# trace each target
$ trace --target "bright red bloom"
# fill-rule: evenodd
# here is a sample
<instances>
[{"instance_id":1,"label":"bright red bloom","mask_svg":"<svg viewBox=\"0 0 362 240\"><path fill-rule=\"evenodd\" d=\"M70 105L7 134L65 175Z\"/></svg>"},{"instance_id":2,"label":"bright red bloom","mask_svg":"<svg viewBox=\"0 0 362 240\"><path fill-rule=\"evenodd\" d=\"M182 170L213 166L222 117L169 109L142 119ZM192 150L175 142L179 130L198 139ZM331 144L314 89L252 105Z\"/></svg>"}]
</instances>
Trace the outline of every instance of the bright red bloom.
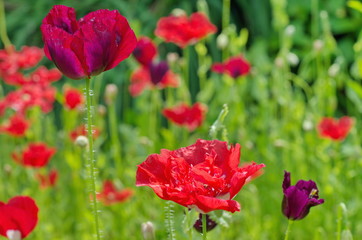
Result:
<instances>
[{"instance_id":1,"label":"bright red bloom","mask_svg":"<svg viewBox=\"0 0 362 240\"><path fill-rule=\"evenodd\" d=\"M177 16L171 15L167 17L164 17L159 20L155 31L155 35L161 38L167 42L172 42L181 47L182 48L194 43L210 34L215 33L217 30L216 26L212 24L209 20L202 12L197 12L192 14L189 19L186 15Z\"/></svg>"},{"instance_id":2,"label":"bright red bloom","mask_svg":"<svg viewBox=\"0 0 362 240\"><path fill-rule=\"evenodd\" d=\"M74 79L80 79L100 74L102 72L112 69L131 54L137 43L135 35L128 23L126 18L121 15L116 9L112 11L103 9L92 12L77 21L75 10L69 7L60 5L55 5L43 20L41 27L44 44L44 50L47 57L52 60L61 72L68 77Z\"/></svg>"},{"instance_id":3,"label":"bright red bloom","mask_svg":"<svg viewBox=\"0 0 362 240\"><path fill-rule=\"evenodd\" d=\"M215 210L224 210L232 212L240 211L240 206L238 202L232 200L244 185L264 167L264 164L251 163L242 167L238 167L240 158L240 145L238 144L229 148L227 142L215 140L210 141L198 139L196 143L190 146L171 151L166 149L162 149L160 154L152 154L141 164L138 167L136 178L136 186L149 186L161 198L165 200L170 200L188 208L194 208L202 213L206 213Z\"/></svg>"},{"instance_id":4,"label":"bright red bloom","mask_svg":"<svg viewBox=\"0 0 362 240\"><path fill-rule=\"evenodd\" d=\"M207 107L204 105L200 103L196 103L192 106L188 106L188 105L183 103L179 105L172 108L167 108L162 111L163 115L169 120L173 122L178 125L187 127L190 131L194 131L197 127L201 126L205 118L205 115L207 111Z\"/></svg>"},{"instance_id":5,"label":"bright red bloom","mask_svg":"<svg viewBox=\"0 0 362 240\"><path fill-rule=\"evenodd\" d=\"M39 106L44 113L47 113L52 110L54 101L55 101L55 97L56 89L50 86L32 85L26 85L21 88L11 92L6 95L5 99L0 100L0 116L4 114L5 110L9 108L13 110L19 114L25 114L26 110L30 108L35 106Z\"/></svg>"},{"instance_id":6,"label":"bright red bloom","mask_svg":"<svg viewBox=\"0 0 362 240\"><path fill-rule=\"evenodd\" d=\"M38 173L36 176L40 184L41 188L43 188L54 187L58 178L58 171L54 169L49 172L49 173L45 175Z\"/></svg>"},{"instance_id":7,"label":"bright red bloom","mask_svg":"<svg viewBox=\"0 0 362 240\"><path fill-rule=\"evenodd\" d=\"M152 40L147 37L142 37L140 38L139 39L137 45L133 52L133 55L139 63L145 66L147 66L151 63L153 59L156 55L157 53L157 49L155 45L152 41Z\"/></svg>"},{"instance_id":8,"label":"bright red bloom","mask_svg":"<svg viewBox=\"0 0 362 240\"><path fill-rule=\"evenodd\" d=\"M15 152L13 153L12 154L13 159L17 162L27 167L31 167L38 168L43 167L48 164L49 161L51 157L55 154L56 150L55 148L49 147L46 144L42 143L30 143L27 148L23 150L20 154Z\"/></svg>"},{"instance_id":9,"label":"bright red bloom","mask_svg":"<svg viewBox=\"0 0 362 240\"><path fill-rule=\"evenodd\" d=\"M325 138L329 138L336 141L340 141L344 139L346 139L345 138L349 132L353 124L353 119L347 116L345 116L339 119L336 119L327 117L323 118L317 127L320 135L321 136Z\"/></svg>"},{"instance_id":10,"label":"bright red bloom","mask_svg":"<svg viewBox=\"0 0 362 240\"><path fill-rule=\"evenodd\" d=\"M32 85L32 86L36 84L42 86L48 86L51 82L58 81L62 76L62 75L58 69L52 69L48 70L45 66L40 66L33 72L28 76L24 76L22 73L18 72L11 74L6 75L3 77L5 82L10 85L21 86L28 85Z\"/></svg>"},{"instance_id":11,"label":"bright red bloom","mask_svg":"<svg viewBox=\"0 0 362 240\"><path fill-rule=\"evenodd\" d=\"M80 125L70 133L70 138L74 141L76 140L78 136L87 136L87 130L85 126L86 125ZM100 134L100 130L96 128L93 128L93 137L94 139L98 137Z\"/></svg>"},{"instance_id":12,"label":"bright red bloom","mask_svg":"<svg viewBox=\"0 0 362 240\"><path fill-rule=\"evenodd\" d=\"M65 106L69 109L74 109L81 105L84 101L82 93L77 89L68 87L65 90L64 94L65 100Z\"/></svg>"},{"instance_id":13,"label":"bright red bloom","mask_svg":"<svg viewBox=\"0 0 362 240\"><path fill-rule=\"evenodd\" d=\"M234 78L238 78L239 76L243 76L248 74L250 70L250 64L244 59L240 56L236 56L238 57L233 57L228 60L224 63L216 63L212 65L212 69L211 70L217 73L222 74L227 74L231 77Z\"/></svg>"},{"instance_id":14,"label":"bright red bloom","mask_svg":"<svg viewBox=\"0 0 362 240\"><path fill-rule=\"evenodd\" d=\"M30 68L35 66L39 63L43 56L43 50L37 47L23 46L20 51L16 51L15 48L8 49L4 49L0 50L0 76L4 76L9 74L13 74L17 72L22 69Z\"/></svg>"},{"instance_id":15,"label":"bright red bloom","mask_svg":"<svg viewBox=\"0 0 362 240\"><path fill-rule=\"evenodd\" d=\"M25 133L29 127L30 123L25 119L23 115L15 114L9 119L9 123L6 125L0 126L0 133L3 132L16 137L21 137L25 135Z\"/></svg>"},{"instance_id":16,"label":"bright red bloom","mask_svg":"<svg viewBox=\"0 0 362 240\"><path fill-rule=\"evenodd\" d=\"M131 78L131 85L129 86L129 90L132 96L137 96L141 94L145 88L149 87L151 88L156 87L162 89L168 87L177 87L179 84L178 76L170 70L167 63L162 61L158 63L150 63L149 67L143 66L132 73Z\"/></svg>"},{"instance_id":17,"label":"bright red bloom","mask_svg":"<svg viewBox=\"0 0 362 240\"><path fill-rule=\"evenodd\" d=\"M103 184L103 190L98 194L97 195L97 199L103 202L104 205L110 205L118 203L121 203L129 199L133 194L133 193L132 189L127 188L122 190L117 190L112 181L108 180L105 180Z\"/></svg>"},{"instance_id":18,"label":"bright red bloom","mask_svg":"<svg viewBox=\"0 0 362 240\"><path fill-rule=\"evenodd\" d=\"M10 239L23 239L27 237L33 230L37 224L38 220L38 212L39 210L36 204L32 198L25 196L18 196L9 200L7 204L3 202L0 202L0 235Z\"/></svg>"}]
</instances>

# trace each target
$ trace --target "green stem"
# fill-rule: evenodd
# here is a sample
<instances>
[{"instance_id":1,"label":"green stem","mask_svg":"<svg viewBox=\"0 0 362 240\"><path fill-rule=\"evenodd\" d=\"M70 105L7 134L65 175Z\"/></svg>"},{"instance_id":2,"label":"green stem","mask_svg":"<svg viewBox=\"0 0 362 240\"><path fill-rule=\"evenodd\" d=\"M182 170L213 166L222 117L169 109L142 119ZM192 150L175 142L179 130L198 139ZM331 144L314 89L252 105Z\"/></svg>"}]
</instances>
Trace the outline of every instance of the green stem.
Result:
<instances>
[{"instance_id":1,"label":"green stem","mask_svg":"<svg viewBox=\"0 0 362 240\"><path fill-rule=\"evenodd\" d=\"M230 0L223 0L222 24L222 30L225 34L225 31L228 27L230 20ZM228 51L227 53L228 48L223 48L222 53L222 60L226 60L228 56Z\"/></svg>"},{"instance_id":2,"label":"green stem","mask_svg":"<svg viewBox=\"0 0 362 240\"><path fill-rule=\"evenodd\" d=\"M0 0L0 38L2 42L4 45L5 49L9 49L12 45L10 40L7 34L6 25L5 11L4 0Z\"/></svg>"},{"instance_id":3,"label":"green stem","mask_svg":"<svg viewBox=\"0 0 362 240\"><path fill-rule=\"evenodd\" d=\"M117 121L115 104L113 101L109 106L109 115L110 113L109 120L110 128L111 142L113 146L113 156L115 163L116 170L117 174L122 172L123 171L122 164L121 150L121 146L119 138Z\"/></svg>"},{"instance_id":4,"label":"green stem","mask_svg":"<svg viewBox=\"0 0 362 240\"><path fill-rule=\"evenodd\" d=\"M93 94L90 88L90 78L86 78L86 99L87 105L86 103L87 117L87 132L89 144L88 153L88 163L90 175L91 194L92 196L93 202L92 207L93 205L93 213L97 240L101 240L100 233L99 223L98 210L96 196L95 170L95 166L94 149L93 144L92 123L92 118L91 99L93 95Z\"/></svg>"},{"instance_id":5,"label":"green stem","mask_svg":"<svg viewBox=\"0 0 362 240\"><path fill-rule=\"evenodd\" d=\"M202 230L203 240L207 240L207 220L206 216L207 216L206 214L202 214Z\"/></svg>"},{"instance_id":6,"label":"green stem","mask_svg":"<svg viewBox=\"0 0 362 240\"><path fill-rule=\"evenodd\" d=\"M291 226L293 224L293 220L289 220L288 223L287 230L286 228L285 236L284 240L288 240Z\"/></svg>"}]
</instances>

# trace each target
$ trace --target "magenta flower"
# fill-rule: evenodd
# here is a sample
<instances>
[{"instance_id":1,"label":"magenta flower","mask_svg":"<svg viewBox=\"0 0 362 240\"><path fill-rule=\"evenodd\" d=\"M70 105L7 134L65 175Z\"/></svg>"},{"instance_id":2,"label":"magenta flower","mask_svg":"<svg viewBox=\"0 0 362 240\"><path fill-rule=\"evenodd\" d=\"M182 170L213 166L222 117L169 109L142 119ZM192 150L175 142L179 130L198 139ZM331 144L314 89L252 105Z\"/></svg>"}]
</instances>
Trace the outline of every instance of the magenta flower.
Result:
<instances>
[{"instance_id":1,"label":"magenta flower","mask_svg":"<svg viewBox=\"0 0 362 240\"><path fill-rule=\"evenodd\" d=\"M324 203L324 199L319 199L318 193L318 189L315 182L311 180L307 181L299 180L295 186L291 186L291 180L289 172L285 171L283 185L282 184L284 196L282 204L282 211L285 216L289 219L294 220L300 220L307 216L311 207Z\"/></svg>"},{"instance_id":2,"label":"magenta flower","mask_svg":"<svg viewBox=\"0 0 362 240\"><path fill-rule=\"evenodd\" d=\"M55 5L43 20L41 27L44 44L44 50L47 57L54 62L61 72L69 78L76 79L89 78L90 76L97 75L104 71L112 69L131 54L137 43L135 35L128 23L126 18L121 15L116 9L112 11L103 9L92 12L77 21L75 10L69 7L60 5Z\"/></svg>"}]
</instances>

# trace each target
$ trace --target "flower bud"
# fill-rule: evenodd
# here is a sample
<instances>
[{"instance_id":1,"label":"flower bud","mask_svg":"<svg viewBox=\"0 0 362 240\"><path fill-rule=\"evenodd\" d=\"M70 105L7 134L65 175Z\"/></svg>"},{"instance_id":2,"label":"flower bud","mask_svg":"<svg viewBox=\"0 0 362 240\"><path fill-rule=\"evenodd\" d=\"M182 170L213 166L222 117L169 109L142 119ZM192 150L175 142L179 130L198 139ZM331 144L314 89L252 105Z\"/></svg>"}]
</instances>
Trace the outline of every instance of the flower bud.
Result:
<instances>
[{"instance_id":1,"label":"flower bud","mask_svg":"<svg viewBox=\"0 0 362 240\"><path fill-rule=\"evenodd\" d=\"M291 66L295 66L298 65L299 61L299 59L297 55L291 52L289 52L286 57L288 62Z\"/></svg>"},{"instance_id":2,"label":"flower bud","mask_svg":"<svg viewBox=\"0 0 362 240\"><path fill-rule=\"evenodd\" d=\"M101 116L105 116L107 112L107 108L103 105L99 105L97 109L97 111L100 117Z\"/></svg>"},{"instance_id":3,"label":"flower bud","mask_svg":"<svg viewBox=\"0 0 362 240\"><path fill-rule=\"evenodd\" d=\"M77 137L75 141L75 145L80 147L83 148L87 147L89 143L88 138L85 136L81 135Z\"/></svg>"},{"instance_id":4,"label":"flower bud","mask_svg":"<svg viewBox=\"0 0 362 240\"><path fill-rule=\"evenodd\" d=\"M167 61L170 65L178 61L179 57L178 53L174 52L171 52L167 54Z\"/></svg>"},{"instance_id":5,"label":"flower bud","mask_svg":"<svg viewBox=\"0 0 362 240\"><path fill-rule=\"evenodd\" d=\"M296 30L294 25L288 25L285 29L285 33L287 36L291 36L295 33L295 29Z\"/></svg>"},{"instance_id":6,"label":"flower bud","mask_svg":"<svg viewBox=\"0 0 362 240\"><path fill-rule=\"evenodd\" d=\"M109 105L113 102L116 97L118 92L118 88L116 84L108 84L107 86L106 84L105 93L105 101L107 105Z\"/></svg>"},{"instance_id":7,"label":"flower bud","mask_svg":"<svg viewBox=\"0 0 362 240\"><path fill-rule=\"evenodd\" d=\"M217 47L220 49L225 49L229 43L229 40L226 34L221 33L217 38Z\"/></svg>"},{"instance_id":8,"label":"flower bud","mask_svg":"<svg viewBox=\"0 0 362 240\"><path fill-rule=\"evenodd\" d=\"M318 39L316 40L315 40L313 44L313 48L318 52L320 52L322 49L324 45L324 42L322 40Z\"/></svg>"},{"instance_id":9,"label":"flower bud","mask_svg":"<svg viewBox=\"0 0 362 240\"><path fill-rule=\"evenodd\" d=\"M149 221L148 221L144 223L142 223L141 230L142 228L142 233L144 240L154 240L155 238L155 232L153 223Z\"/></svg>"},{"instance_id":10,"label":"flower bud","mask_svg":"<svg viewBox=\"0 0 362 240\"><path fill-rule=\"evenodd\" d=\"M178 17L181 16L185 16L187 15L185 11L184 10L179 8L176 8L172 10L171 14Z\"/></svg>"}]
</instances>

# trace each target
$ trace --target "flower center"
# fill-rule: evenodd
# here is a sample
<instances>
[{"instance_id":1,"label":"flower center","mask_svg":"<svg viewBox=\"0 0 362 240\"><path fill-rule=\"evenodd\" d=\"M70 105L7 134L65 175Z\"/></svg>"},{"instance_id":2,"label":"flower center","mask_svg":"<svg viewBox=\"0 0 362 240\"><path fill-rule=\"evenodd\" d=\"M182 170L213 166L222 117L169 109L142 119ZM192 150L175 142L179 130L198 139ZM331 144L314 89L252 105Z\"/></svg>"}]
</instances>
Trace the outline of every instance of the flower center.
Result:
<instances>
[{"instance_id":1,"label":"flower center","mask_svg":"<svg viewBox=\"0 0 362 240\"><path fill-rule=\"evenodd\" d=\"M309 195L309 199L310 198L318 197L318 190L313 188L310 193Z\"/></svg>"}]
</instances>

